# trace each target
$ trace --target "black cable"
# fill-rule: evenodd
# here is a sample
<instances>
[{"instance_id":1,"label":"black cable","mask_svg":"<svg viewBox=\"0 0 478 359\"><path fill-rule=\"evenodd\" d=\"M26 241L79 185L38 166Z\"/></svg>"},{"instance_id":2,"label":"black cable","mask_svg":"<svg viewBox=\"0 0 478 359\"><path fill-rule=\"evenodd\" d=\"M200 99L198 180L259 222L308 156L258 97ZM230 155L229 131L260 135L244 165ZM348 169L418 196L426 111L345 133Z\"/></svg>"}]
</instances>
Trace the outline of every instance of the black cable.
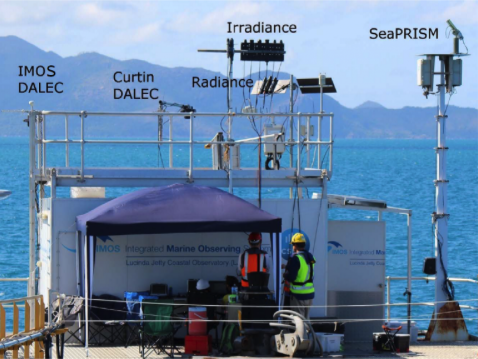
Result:
<instances>
[{"instance_id":1,"label":"black cable","mask_svg":"<svg viewBox=\"0 0 478 359\"><path fill-rule=\"evenodd\" d=\"M439 238L437 238L438 248L440 260L440 264L444 274L445 279L443 284L442 285L442 290L447 294L448 298L450 301L454 300L455 295L455 291L453 283L450 280L444 264L443 262L442 251L442 243ZM439 232L437 227L436 226L436 231L437 235L443 239L442 235Z\"/></svg>"},{"instance_id":2,"label":"black cable","mask_svg":"<svg viewBox=\"0 0 478 359\"><path fill-rule=\"evenodd\" d=\"M464 41L464 39L461 39L461 42L462 40L464 47L465 45L466 50L466 54L470 53L469 52L469 51Z\"/></svg>"},{"instance_id":3,"label":"black cable","mask_svg":"<svg viewBox=\"0 0 478 359\"><path fill-rule=\"evenodd\" d=\"M444 111L444 115L445 117L448 107L449 103L450 103L451 98L455 92L455 89L452 89L454 90L450 93L448 101Z\"/></svg>"},{"instance_id":4,"label":"black cable","mask_svg":"<svg viewBox=\"0 0 478 359\"><path fill-rule=\"evenodd\" d=\"M299 232L301 232L301 223L300 206L300 196L298 192L299 192L298 181L299 183L299 179L297 176L296 181L296 186L297 200L298 214L299 228Z\"/></svg>"}]
</instances>

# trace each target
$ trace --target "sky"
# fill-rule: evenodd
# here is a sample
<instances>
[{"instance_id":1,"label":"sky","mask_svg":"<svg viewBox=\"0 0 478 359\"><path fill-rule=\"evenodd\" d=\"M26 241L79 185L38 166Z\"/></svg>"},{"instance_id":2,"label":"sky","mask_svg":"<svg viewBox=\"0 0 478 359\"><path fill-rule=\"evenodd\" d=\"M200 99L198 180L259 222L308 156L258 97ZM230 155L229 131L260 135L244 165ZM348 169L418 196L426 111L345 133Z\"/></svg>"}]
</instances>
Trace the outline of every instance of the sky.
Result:
<instances>
[{"instance_id":1,"label":"sky","mask_svg":"<svg viewBox=\"0 0 478 359\"><path fill-rule=\"evenodd\" d=\"M333 97L347 107L355 107L366 101L375 101L389 108L412 106L426 107L437 105L434 97L425 98L420 87L416 85L417 55L424 53L448 53L452 51L452 37L447 38L446 20L450 18L464 35L470 56L463 59L463 83L451 100L451 105L478 108L478 62L478 1L260 1L111 1L0 1L0 36L15 35L45 50L54 52L64 57L77 55L84 52L97 52L120 60L139 59L168 67L198 67L225 73L227 63L225 54L198 54L197 49L224 49L227 37L233 37L237 46L245 39L257 39L283 40L287 54L280 70L301 77L314 77L323 72L333 78L338 91ZM440 37L426 40L397 39L370 40L370 29L387 30L406 28L438 28ZM296 24L296 34L227 34L227 21L237 24L254 24L260 21L271 24ZM249 72L236 55L234 69L235 76L240 77ZM252 71L257 71L259 65L255 63ZM461 50L466 51L462 43Z\"/></svg>"}]
</instances>

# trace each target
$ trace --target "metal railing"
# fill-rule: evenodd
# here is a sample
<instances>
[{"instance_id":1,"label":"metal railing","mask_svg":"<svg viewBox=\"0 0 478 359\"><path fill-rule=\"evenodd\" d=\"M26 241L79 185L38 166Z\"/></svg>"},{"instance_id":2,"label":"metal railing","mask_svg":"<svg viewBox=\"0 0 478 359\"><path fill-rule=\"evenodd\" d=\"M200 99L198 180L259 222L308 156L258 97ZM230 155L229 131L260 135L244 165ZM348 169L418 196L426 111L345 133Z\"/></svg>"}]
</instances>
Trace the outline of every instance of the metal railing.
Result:
<instances>
[{"instance_id":1,"label":"metal railing","mask_svg":"<svg viewBox=\"0 0 478 359\"><path fill-rule=\"evenodd\" d=\"M407 280L407 277L394 277L386 276L386 288L387 286L386 295L387 320L390 321L391 315L391 307L397 304L391 302L391 285L392 281ZM465 278L449 278L450 281L455 282L461 282L477 284L478 285L478 280L469 279ZM410 305L415 306L433 306L436 304L433 302L424 302L420 303L403 303L404 306ZM416 281L435 281L435 277L412 277L411 280ZM466 305L461 305L460 303L460 307L470 309L478 309L477 307ZM477 294L478 292L478 287L477 288Z\"/></svg>"},{"instance_id":2,"label":"metal railing","mask_svg":"<svg viewBox=\"0 0 478 359\"><path fill-rule=\"evenodd\" d=\"M18 351L21 345L24 347L24 352L29 354L30 344L34 343L34 358L44 358L43 353L40 347L40 340L42 336L41 329L43 329L45 324L45 306L42 295L4 300L0 301L0 354L2 354L7 350L12 350L12 358L18 358ZM6 337L6 314L5 307L13 307L13 330L11 334ZM19 328L20 321L19 318L19 309L22 305L25 309L24 330L20 333Z\"/></svg>"},{"instance_id":3,"label":"metal railing","mask_svg":"<svg viewBox=\"0 0 478 359\"><path fill-rule=\"evenodd\" d=\"M78 176L81 182L85 177L85 144L134 144L165 145L169 146L169 169L173 168L173 155L174 145L189 145L189 162L188 177L191 182L194 177L194 145L225 145L229 146L240 145L256 145L258 151L262 151L258 144L271 144L275 145L282 144L291 148L298 146L294 165L293 151L290 151L290 168L295 170L295 176L299 177L301 171L311 170L311 155L314 151L317 156L317 163L313 170L322 170L322 147L326 146L328 153L327 177L330 179L333 169L333 113L258 113L254 114L240 113L184 113L150 112L137 113L123 112L89 112L37 111L31 110L29 114L29 123L33 125L34 139L30 138L30 145L37 163L36 168L38 174L46 175L47 159L47 144L65 144L65 166L70 169L70 144L80 144L80 166L78 172ZM273 123L278 119L290 119L291 123L297 117L297 139L293 140L293 133L289 133L289 139L281 142L268 140L260 140L237 141L232 140L232 121L228 121L230 127L228 131L228 139L223 141L199 141L194 139L194 122L204 117L223 118L243 118L247 119L258 118L270 118ZM89 116L108 117L159 117L169 119L169 140L87 140L85 132L85 121ZM53 116L64 116L65 122L65 139L47 139L46 132L46 119ZM174 140L173 135L174 117L184 117L189 115L189 140ZM80 125L80 139L70 139L70 123L72 116L79 117ZM322 118L329 118L329 135L327 140L322 140ZM311 141L311 122L313 118L317 118L317 141ZM306 166L301 165L302 148L305 148ZM232 159L229 159L229 170L232 170ZM305 135L301 128L301 124L306 126ZM229 171L230 187L232 184L232 175ZM286 128L280 136L286 136Z\"/></svg>"}]
</instances>

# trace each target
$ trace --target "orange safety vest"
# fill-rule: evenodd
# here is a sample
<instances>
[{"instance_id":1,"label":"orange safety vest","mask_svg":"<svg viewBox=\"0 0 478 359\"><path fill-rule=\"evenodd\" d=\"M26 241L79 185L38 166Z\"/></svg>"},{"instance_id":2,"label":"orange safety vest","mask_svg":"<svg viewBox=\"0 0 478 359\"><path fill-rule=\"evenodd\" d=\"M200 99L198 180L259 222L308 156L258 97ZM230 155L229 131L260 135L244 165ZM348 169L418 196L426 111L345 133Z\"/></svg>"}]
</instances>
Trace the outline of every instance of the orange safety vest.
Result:
<instances>
[{"instance_id":1,"label":"orange safety vest","mask_svg":"<svg viewBox=\"0 0 478 359\"><path fill-rule=\"evenodd\" d=\"M284 280L284 292L289 293L290 293L290 283L288 281Z\"/></svg>"},{"instance_id":2,"label":"orange safety vest","mask_svg":"<svg viewBox=\"0 0 478 359\"><path fill-rule=\"evenodd\" d=\"M249 286L247 274L253 272L268 272L264 265L267 252L260 250L258 252L256 248L250 248L252 249L247 249L242 257L242 262L243 260L241 274L242 275L241 286L244 288L250 287Z\"/></svg>"}]
</instances>

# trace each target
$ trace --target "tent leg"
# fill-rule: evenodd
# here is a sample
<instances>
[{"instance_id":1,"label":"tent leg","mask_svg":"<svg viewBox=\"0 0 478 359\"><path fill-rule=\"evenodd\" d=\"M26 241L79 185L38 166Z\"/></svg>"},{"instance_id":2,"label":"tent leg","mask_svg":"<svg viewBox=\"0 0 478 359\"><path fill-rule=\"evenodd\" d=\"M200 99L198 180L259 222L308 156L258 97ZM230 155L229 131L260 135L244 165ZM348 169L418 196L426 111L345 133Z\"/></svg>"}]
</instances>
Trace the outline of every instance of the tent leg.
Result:
<instances>
[{"instance_id":1,"label":"tent leg","mask_svg":"<svg viewBox=\"0 0 478 359\"><path fill-rule=\"evenodd\" d=\"M86 235L85 242L85 351L86 357L89 357L89 266L89 239Z\"/></svg>"},{"instance_id":2,"label":"tent leg","mask_svg":"<svg viewBox=\"0 0 478 359\"><path fill-rule=\"evenodd\" d=\"M275 233L275 258L274 262L275 270L274 277L275 275L275 280L276 302L280 311L280 301L282 289L281 286L281 266L280 261L281 263L280 257L281 259L280 240L280 235L279 233Z\"/></svg>"}]
</instances>

